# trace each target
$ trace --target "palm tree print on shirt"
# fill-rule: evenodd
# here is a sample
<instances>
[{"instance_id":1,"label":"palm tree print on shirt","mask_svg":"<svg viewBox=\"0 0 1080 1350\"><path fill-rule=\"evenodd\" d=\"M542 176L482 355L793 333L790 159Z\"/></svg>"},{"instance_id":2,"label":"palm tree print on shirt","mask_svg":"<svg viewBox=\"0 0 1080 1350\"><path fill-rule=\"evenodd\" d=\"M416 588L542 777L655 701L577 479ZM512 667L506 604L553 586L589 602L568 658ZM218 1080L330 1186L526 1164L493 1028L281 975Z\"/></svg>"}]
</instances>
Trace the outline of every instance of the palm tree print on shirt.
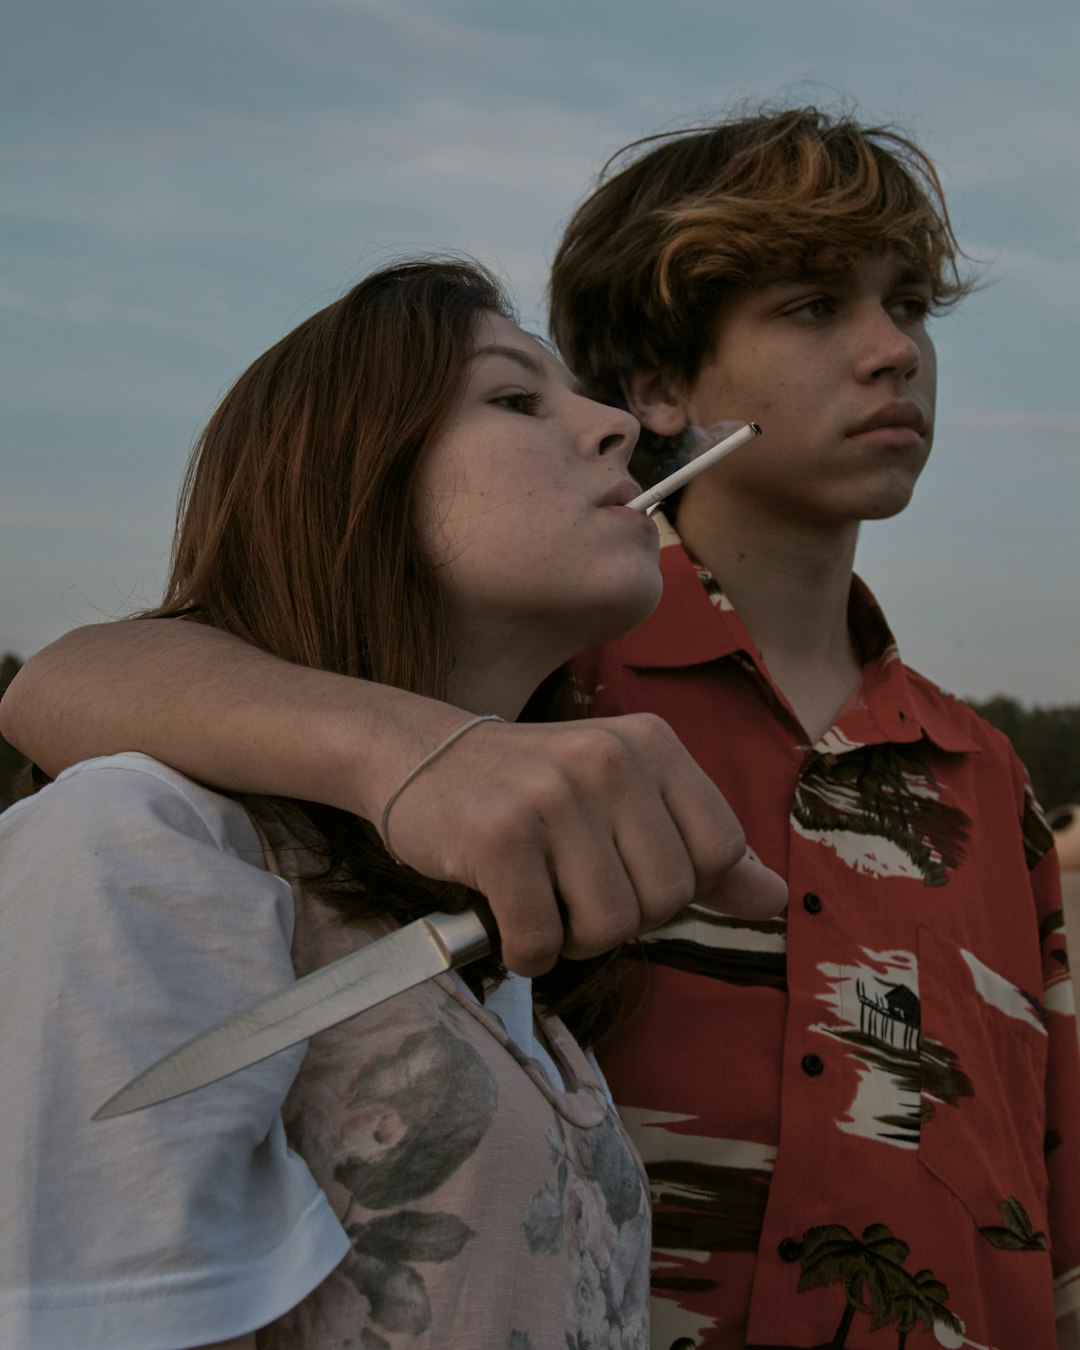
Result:
<instances>
[{"instance_id":1,"label":"palm tree print on shirt","mask_svg":"<svg viewBox=\"0 0 1080 1350\"><path fill-rule=\"evenodd\" d=\"M826 1225L809 1229L803 1234L798 1289L800 1293L843 1282L846 1299L830 1347L843 1347L856 1313L868 1315L872 1332L895 1323L898 1330L898 1350L903 1350L908 1335L920 1322L927 1331L939 1325L959 1334L964 1326L947 1305L948 1289L928 1268L911 1274L903 1265L911 1249L884 1224L871 1224L858 1239L843 1225Z\"/></svg>"},{"instance_id":2,"label":"palm tree print on shirt","mask_svg":"<svg viewBox=\"0 0 1080 1350\"><path fill-rule=\"evenodd\" d=\"M980 1233L996 1247L1007 1250L1026 1251L1049 1250L1049 1239L1044 1231L1035 1231L1025 1208L1015 1197L1010 1196L1000 1202L998 1206L1003 1221L1002 1225L988 1225L979 1228Z\"/></svg>"}]
</instances>

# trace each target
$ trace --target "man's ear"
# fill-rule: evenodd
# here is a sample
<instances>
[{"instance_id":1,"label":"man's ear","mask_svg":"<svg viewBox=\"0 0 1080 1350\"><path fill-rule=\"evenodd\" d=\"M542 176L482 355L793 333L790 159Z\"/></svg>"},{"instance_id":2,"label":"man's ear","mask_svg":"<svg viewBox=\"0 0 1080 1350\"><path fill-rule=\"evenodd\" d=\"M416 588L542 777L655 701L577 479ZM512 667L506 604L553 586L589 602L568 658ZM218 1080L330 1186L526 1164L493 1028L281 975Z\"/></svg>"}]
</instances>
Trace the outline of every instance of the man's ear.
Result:
<instances>
[{"instance_id":1,"label":"man's ear","mask_svg":"<svg viewBox=\"0 0 1080 1350\"><path fill-rule=\"evenodd\" d=\"M674 438L684 430L690 421L688 406L684 397L667 378L654 371L636 371L624 381L624 392L629 408L645 428L664 438Z\"/></svg>"}]
</instances>

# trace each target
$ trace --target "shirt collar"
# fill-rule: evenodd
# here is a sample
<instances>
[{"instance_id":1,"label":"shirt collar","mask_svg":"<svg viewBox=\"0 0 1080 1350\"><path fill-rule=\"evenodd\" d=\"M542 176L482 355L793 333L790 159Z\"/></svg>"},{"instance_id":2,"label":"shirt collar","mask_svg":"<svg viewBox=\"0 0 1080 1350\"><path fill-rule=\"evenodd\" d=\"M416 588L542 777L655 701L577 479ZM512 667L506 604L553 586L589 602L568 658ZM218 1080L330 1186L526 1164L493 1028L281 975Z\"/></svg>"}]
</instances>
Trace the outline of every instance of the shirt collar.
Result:
<instances>
[{"instance_id":1,"label":"shirt collar","mask_svg":"<svg viewBox=\"0 0 1080 1350\"><path fill-rule=\"evenodd\" d=\"M732 604L709 573L694 562L684 548L674 528L658 510L652 516L660 532L660 564L664 585L663 597L656 611L641 625L619 643L624 664L645 669L681 668L720 659L742 651L753 657L752 640L735 612Z\"/></svg>"},{"instance_id":2,"label":"shirt collar","mask_svg":"<svg viewBox=\"0 0 1080 1350\"><path fill-rule=\"evenodd\" d=\"M924 734L943 750L959 753L978 751L978 744L961 730L951 706L953 699L905 668L880 606L863 580L853 575L848 620L865 656L861 686L853 705L843 711L823 741L836 740L835 751L884 740L905 743L919 740ZM658 511L652 516L659 527L664 594L660 605L651 617L619 644L624 664L642 669L674 669L741 657L779 697L752 638L714 576L689 556L672 524Z\"/></svg>"}]
</instances>

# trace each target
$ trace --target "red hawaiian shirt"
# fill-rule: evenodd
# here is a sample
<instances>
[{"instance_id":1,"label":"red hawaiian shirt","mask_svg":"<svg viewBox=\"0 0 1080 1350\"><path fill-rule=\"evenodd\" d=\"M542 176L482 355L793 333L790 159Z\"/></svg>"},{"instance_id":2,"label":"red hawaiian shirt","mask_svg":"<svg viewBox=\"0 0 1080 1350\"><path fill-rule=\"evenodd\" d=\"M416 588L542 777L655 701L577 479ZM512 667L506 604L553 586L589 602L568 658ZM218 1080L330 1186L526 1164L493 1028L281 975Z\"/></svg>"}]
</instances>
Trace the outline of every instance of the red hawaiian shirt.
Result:
<instances>
[{"instance_id":1,"label":"red hawaiian shirt","mask_svg":"<svg viewBox=\"0 0 1080 1350\"><path fill-rule=\"evenodd\" d=\"M649 709L667 720L731 802L756 853L790 883L788 914L769 922L737 922L695 906L647 940L636 1009L600 1057L615 1098L649 1170L654 1202L653 1345L658 1348L963 1346L1052 1350L1056 1316L1080 1309L1080 1060L1053 839L1007 740L958 701L903 666L883 617L865 586L854 581L848 617L865 654L861 688L830 730L812 746L715 579L691 561L672 534L661 555L666 589L660 609L640 629L581 660L582 689L598 716Z\"/></svg>"}]
</instances>

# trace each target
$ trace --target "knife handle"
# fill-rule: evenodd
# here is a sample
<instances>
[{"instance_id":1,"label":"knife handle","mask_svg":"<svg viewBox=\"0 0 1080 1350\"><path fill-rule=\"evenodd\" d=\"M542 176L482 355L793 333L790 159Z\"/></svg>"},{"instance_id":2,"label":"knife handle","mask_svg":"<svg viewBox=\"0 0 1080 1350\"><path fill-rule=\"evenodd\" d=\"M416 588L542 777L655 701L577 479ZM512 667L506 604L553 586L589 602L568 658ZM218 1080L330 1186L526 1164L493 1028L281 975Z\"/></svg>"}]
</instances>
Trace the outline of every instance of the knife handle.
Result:
<instances>
[{"instance_id":1,"label":"knife handle","mask_svg":"<svg viewBox=\"0 0 1080 1350\"><path fill-rule=\"evenodd\" d=\"M456 968L494 952L499 953L500 939L497 924L486 900L480 899L472 907L460 913L452 914L439 911L431 913L422 921L443 950L451 967Z\"/></svg>"}]
</instances>

